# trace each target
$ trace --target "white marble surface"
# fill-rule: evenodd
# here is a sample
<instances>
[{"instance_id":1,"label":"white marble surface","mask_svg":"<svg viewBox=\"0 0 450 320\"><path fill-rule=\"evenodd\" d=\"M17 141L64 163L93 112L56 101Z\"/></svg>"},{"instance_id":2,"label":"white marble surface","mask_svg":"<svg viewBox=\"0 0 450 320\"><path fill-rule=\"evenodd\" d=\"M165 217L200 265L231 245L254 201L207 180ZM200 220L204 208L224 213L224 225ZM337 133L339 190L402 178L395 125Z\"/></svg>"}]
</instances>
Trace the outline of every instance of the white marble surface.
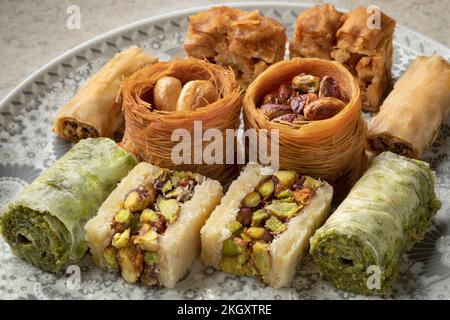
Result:
<instances>
[{"instance_id":1,"label":"white marble surface","mask_svg":"<svg viewBox=\"0 0 450 320\"><path fill-rule=\"evenodd\" d=\"M225 1L209 0L194 0L184 1L162 0L25 0L0 0L0 68L3 74L0 84L0 100L4 96L32 72L55 57L69 49L95 36L120 26L151 16L179 9L209 4L219 4ZM328 2L342 8L351 9L358 5L377 5L386 13L396 19L398 23L413 29L430 37L450 47L450 27L449 29L450 0L337 0ZM69 15L65 12L70 5L78 5L81 12L81 30L67 30L66 21ZM320 3L325 1L309 1L305 0L304 3ZM245 2L236 0L232 2Z\"/></svg>"}]
</instances>

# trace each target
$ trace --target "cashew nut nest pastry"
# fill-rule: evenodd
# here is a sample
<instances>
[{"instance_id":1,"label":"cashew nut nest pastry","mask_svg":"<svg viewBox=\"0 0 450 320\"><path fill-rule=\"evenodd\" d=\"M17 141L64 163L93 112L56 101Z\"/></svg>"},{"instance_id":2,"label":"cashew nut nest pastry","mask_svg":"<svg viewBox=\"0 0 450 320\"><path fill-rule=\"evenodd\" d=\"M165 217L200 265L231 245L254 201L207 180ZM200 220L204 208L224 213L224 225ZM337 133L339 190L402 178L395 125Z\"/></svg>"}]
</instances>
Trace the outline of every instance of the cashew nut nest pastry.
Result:
<instances>
[{"instance_id":1,"label":"cashew nut nest pastry","mask_svg":"<svg viewBox=\"0 0 450 320\"><path fill-rule=\"evenodd\" d=\"M258 11L245 11L229 8L224 6L212 8L208 11L199 13L190 17L187 37L184 44L187 55L202 59L207 59L212 62L233 70L240 86L244 89L263 71L270 65L283 59L285 52L285 46L287 39L285 29L280 23L273 19L261 16Z\"/></svg>"},{"instance_id":2,"label":"cashew nut nest pastry","mask_svg":"<svg viewBox=\"0 0 450 320\"><path fill-rule=\"evenodd\" d=\"M301 260L309 245L309 239L317 228L321 226L330 212L333 189L328 183L306 176L300 175L293 171L282 170L271 174L264 172L265 168L255 164L248 164L237 180L233 182L228 191L210 217L201 231L202 250L201 257L202 261L225 272L243 276L252 276L261 278L264 282L275 288L287 286L294 276L297 263Z\"/></svg>"},{"instance_id":3,"label":"cashew nut nest pastry","mask_svg":"<svg viewBox=\"0 0 450 320\"><path fill-rule=\"evenodd\" d=\"M342 91L339 86L338 80L331 76L324 76L320 78L314 75L302 73L292 78L291 82L286 82L278 86L276 90L264 96L262 105L258 108L268 119L274 122L284 123L293 127L311 121L328 119L334 116L344 109L349 100Z\"/></svg>"},{"instance_id":4,"label":"cashew nut nest pastry","mask_svg":"<svg viewBox=\"0 0 450 320\"><path fill-rule=\"evenodd\" d=\"M182 278L200 251L200 229L222 197L222 188L219 182L204 177L196 173L168 170L142 162L135 167L122 181L101 206L97 215L86 224L85 228L90 249L97 266L119 273L126 282L132 284L138 282L148 286L163 286L171 288Z\"/></svg>"}]
</instances>

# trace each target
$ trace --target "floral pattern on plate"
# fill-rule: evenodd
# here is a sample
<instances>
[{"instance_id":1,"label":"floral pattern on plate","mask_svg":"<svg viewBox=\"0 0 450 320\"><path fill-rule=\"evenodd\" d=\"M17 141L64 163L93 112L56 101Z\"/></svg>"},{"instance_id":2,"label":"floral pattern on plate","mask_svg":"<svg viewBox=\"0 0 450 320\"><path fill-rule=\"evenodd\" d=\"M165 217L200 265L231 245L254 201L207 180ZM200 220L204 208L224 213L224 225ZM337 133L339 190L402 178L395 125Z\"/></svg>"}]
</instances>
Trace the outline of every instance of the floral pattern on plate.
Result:
<instances>
[{"instance_id":1,"label":"floral pattern on plate","mask_svg":"<svg viewBox=\"0 0 450 320\"><path fill-rule=\"evenodd\" d=\"M182 49L188 17L196 9L191 9L169 17L150 18L131 26L127 26L87 44L82 45L70 54L56 60L23 83L0 103L0 208L42 171L67 151L71 144L56 137L52 132L52 123L57 111L77 90L86 80L120 49L135 44L165 60L178 56ZM254 279L229 275L204 266L198 260L175 289L158 289L128 285L117 275L101 271L94 266L88 255L80 265L68 269L66 274L56 275L44 272L22 261L13 255L4 241L0 239L0 298L5 299L364 299L369 298L337 290L328 282L321 280L318 268L308 256L301 265L290 287L276 290L266 286ZM393 299L450 299L450 118L443 126L438 139L423 157L437 173L437 196L443 200L443 205L423 241L415 244L407 254L403 255L400 273L391 293L383 297L370 297ZM394 79L398 79L417 54L431 55L437 52L450 60L450 50L431 40L399 26L395 35L395 62L393 68ZM265 15L273 17L284 23L291 38L296 17L307 6L292 3L266 4L262 2L257 4L242 4L237 6L247 9L259 9Z\"/></svg>"}]
</instances>

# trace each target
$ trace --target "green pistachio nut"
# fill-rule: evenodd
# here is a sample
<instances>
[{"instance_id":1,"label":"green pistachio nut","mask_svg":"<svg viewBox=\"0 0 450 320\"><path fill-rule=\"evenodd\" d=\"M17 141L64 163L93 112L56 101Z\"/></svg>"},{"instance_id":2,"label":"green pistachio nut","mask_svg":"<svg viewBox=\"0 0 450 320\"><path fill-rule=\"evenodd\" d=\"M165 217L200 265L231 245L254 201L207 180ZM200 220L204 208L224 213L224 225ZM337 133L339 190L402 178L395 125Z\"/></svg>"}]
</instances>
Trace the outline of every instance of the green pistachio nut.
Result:
<instances>
[{"instance_id":1,"label":"green pistachio nut","mask_svg":"<svg viewBox=\"0 0 450 320\"><path fill-rule=\"evenodd\" d=\"M257 227L262 225L265 219L269 217L268 213L262 210L258 210L253 213L252 218L251 226L253 227Z\"/></svg>"},{"instance_id":2,"label":"green pistachio nut","mask_svg":"<svg viewBox=\"0 0 450 320\"><path fill-rule=\"evenodd\" d=\"M152 203L154 202L156 193L154 189L153 185L149 185L141 189L131 191L126 198L124 204L125 208L133 212L137 212L143 210Z\"/></svg>"},{"instance_id":3,"label":"green pistachio nut","mask_svg":"<svg viewBox=\"0 0 450 320\"><path fill-rule=\"evenodd\" d=\"M257 192L251 192L245 196L242 202L243 206L246 207L250 208L257 207L261 201L261 198L259 193Z\"/></svg>"},{"instance_id":4,"label":"green pistachio nut","mask_svg":"<svg viewBox=\"0 0 450 320\"><path fill-rule=\"evenodd\" d=\"M114 219L115 222L125 224L129 224L131 221L131 213L129 209L121 209L120 211L115 214Z\"/></svg>"},{"instance_id":5,"label":"green pistachio nut","mask_svg":"<svg viewBox=\"0 0 450 320\"><path fill-rule=\"evenodd\" d=\"M268 243L258 241L254 243L253 248L252 255L252 259L259 274L263 276L267 275L270 273L271 269L271 265L270 246Z\"/></svg>"},{"instance_id":6,"label":"green pistachio nut","mask_svg":"<svg viewBox=\"0 0 450 320\"><path fill-rule=\"evenodd\" d=\"M135 263L135 253L133 248L129 247L125 247L118 250L118 259L121 271L121 275L124 280L128 283L132 284L137 282L139 278L140 273Z\"/></svg>"},{"instance_id":7,"label":"green pistachio nut","mask_svg":"<svg viewBox=\"0 0 450 320\"><path fill-rule=\"evenodd\" d=\"M236 256L242 253L243 252L242 247L238 244L232 239L228 239L224 241L223 240L222 249L222 256Z\"/></svg>"},{"instance_id":8,"label":"green pistachio nut","mask_svg":"<svg viewBox=\"0 0 450 320\"><path fill-rule=\"evenodd\" d=\"M265 198L269 196L273 193L274 189L274 182L271 180L273 179L269 179L265 181L258 187L258 191L261 196L261 197Z\"/></svg>"},{"instance_id":9,"label":"green pistachio nut","mask_svg":"<svg viewBox=\"0 0 450 320\"><path fill-rule=\"evenodd\" d=\"M279 202L277 203L273 203L269 205L266 209L274 215L279 218L283 220L289 219L290 218L294 216L302 207L295 203L291 202Z\"/></svg>"},{"instance_id":10,"label":"green pistachio nut","mask_svg":"<svg viewBox=\"0 0 450 320\"><path fill-rule=\"evenodd\" d=\"M287 227L285 223L281 222L280 220L273 216L265 222L265 227L274 233L277 234L281 233L286 230Z\"/></svg>"},{"instance_id":11,"label":"green pistachio nut","mask_svg":"<svg viewBox=\"0 0 450 320\"><path fill-rule=\"evenodd\" d=\"M260 227L251 227L247 229L246 234L252 238L254 240L258 240L262 238L264 234L265 230L264 228Z\"/></svg>"},{"instance_id":12,"label":"green pistachio nut","mask_svg":"<svg viewBox=\"0 0 450 320\"><path fill-rule=\"evenodd\" d=\"M172 187L172 183L171 180L167 180L163 187L162 188L162 192L165 194L171 190L173 186Z\"/></svg>"},{"instance_id":13,"label":"green pistachio nut","mask_svg":"<svg viewBox=\"0 0 450 320\"><path fill-rule=\"evenodd\" d=\"M173 223L176 219L180 210L180 207L178 203L175 199L164 199L163 197L159 197L157 203L158 201L158 206L161 213L164 217L169 223Z\"/></svg>"},{"instance_id":14,"label":"green pistachio nut","mask_svg":"<svg viewBox=\"0 0 450 320\"><path fill-rule=\"evenodd\" d=\"M146 252L144 258L146 264L149 265L150 265L158 263L159 259L158 253L156 252Z\"/></svg>"},{"instance_id":15,"label":"green pistachio nut","mask_svg":"<svg viewBox=\"0 0 450 320\"><path fill-rule=\"evenodd\" d=\"M322 182L321 181L308 176L303 183L303 185L307 187L315 190L315 189L319 188L322 184Z\"/></svg>"},{"instance_id":16,"label":"green pistachio nut","mask_svg":"<svg viewBox=\"0 0 450 320\"><path fill-rule=\"evenodd\" d=\"M241 223L237 221L234 221L228 224L228 228L232 234L238 233L242 228L242 224Z\"/></svg>"},{"instance_id":17,"label":"green pistachio nut","mask_svg":"<svg viewBox=\"0 0 450 320\"><path fill-rule=\"evenodd\" d=\"M158 251L159 241L159 236L157 232L151 229L148 229L145 233L140 235L135 238L134 243L135 244L139 246L142 250L155 252Z\"/></svg>"},{"instance_id":18,"label":"green pistachio nut","mask_svg":"<svg viewBox=\"0 0 450 320\"><path fill-rule=\"evenodd\" d=\"M298 174L296 172L292 171L285 170L281 170L279 171L278 171L274 174L278 179L283 187L283 189L287 189L291 188L298 178ZM279 190L280 193L283 190Z\"/></svg>"},{"instance_id":19,"label":"green pistachio nut","mask_svg":"<svg viewBox=\"0 0 450 320\"><path fill-rule=\"evenodd\" d=\"M291 82L292 87L297 90L301 93L318 93L320 84L320 80L319 78L312 75L306 75L302 74L293 78Z\"/></svg>"},{"instance_id":20,"label":"green pistachio nut","mask_svg":"<svg viewBox=\"0 0 450 320\"><path fill-rule=\"evenodd\" d=\"M154 223L159 221L160 220L158 215L154 210L150 209L146 209L144 210L143 210L140 216L140 221L143 223Z\"/></svg>"},{"instance_id":21,"label":"green pistachio nut","mask_svg":"<svg viewBox=\"0 0 450 320\"><path fill-rule=\"evenodd\" d=\"M113 237L112 242L112 246L118 249L123 248L127 246L130 238L130 227L123 232L121 233L116 233Z\"/></svg>"},{"instance_id":22,"label":"green pistachio nut","mask_svg":"<svg viewBox=\"0 0 450 320\"><path fill-rule=\"evenodd\" d=\"M117 259L117 249L111 246L108 246L103 252L103 260L105 263L107 268L114 271L118 271L119 269L119 265Z\"/></svg>"}]
</instances>

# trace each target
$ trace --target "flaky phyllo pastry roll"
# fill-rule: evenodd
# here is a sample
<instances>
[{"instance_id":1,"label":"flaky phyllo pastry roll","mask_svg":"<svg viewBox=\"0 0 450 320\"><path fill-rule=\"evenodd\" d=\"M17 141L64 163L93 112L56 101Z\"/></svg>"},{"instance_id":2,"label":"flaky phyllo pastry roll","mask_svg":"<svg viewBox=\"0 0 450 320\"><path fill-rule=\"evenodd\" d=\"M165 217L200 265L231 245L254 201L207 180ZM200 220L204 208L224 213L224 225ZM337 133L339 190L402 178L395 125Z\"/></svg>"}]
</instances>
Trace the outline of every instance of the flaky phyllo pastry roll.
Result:
<instances>
[{"instance_id":1,"label":"flaky phyllo pastry roll","mask_svg":"<svg viewBox=\"0 0 450 320\"><path fill-rule=\"evenodd\" d=\"M121 100L117 98L118 92L123 80L139 69L146 65L152 64L158 61L157 57L150 56L138 47L133 46L117 54L84 84L74 97L60 110L55 120L53 128L54 132L64 139L75 141L85 138L92 137L112 137L115 132L118 131L123 124L123 116L121 108Z\"/></svg>"},{"instance_id":2,"label":"flaky phyllo pastry roll","mask_svg":"<svg viewBox=\"0 0 450 320\"><path fill-rule=\"evenodd\" d=\"M250 84L253 79L270 65L283 59L285 51L286 37L285 28L276 20L263 16L257 11L245 11L224 7L212 7L209 11L197 13L189 18L188 34L184 44L185 49L188 55L201 59L207 59L222 66L233 70L240 86L244 89Z\"/></svg>"},{"instance_id":3,"label":"flaky phyllo pastry roll","mask_svg":"<svg viewBox=\"0 0 450 320\"><path fill-rule=\"evenodd\" d=\"M85 227L88 243L95 262L101 268L120 273L126 282L133 283L140 282L149 286L160 285L173 288L193 262L200 250L200 229L222 197L222 188L219 182L205 178L199 174L164 169L145 163L139 163L122 181L101 206L96 217L90 220Z\"/></svg>"},{"instance_id":4,"label":"flaky phyllo pastry roll","mask_svg":"<svg viewBox=\"0 0 450 320\"><path fill-rule=\"evenodd\" d=\"M450 110L450 64L441 56L424 57L419 55L401 78L395 83L394 88L382 105L379 112L369 127L368 140L369 147L376 152L381 152L387 150L414 158L419 158L425 149L432 144L438 134L440 126L447 116Z\"/></svg>"},{"instance_id":5,"label":"flaky phyllo pastry roll","mask_svg":"<svg viewBox=\"0 0 450 320\"><path fill-rule=\"evenodd\" d=\"M357 79L361 89L361 96L363 103L363 110L368 111L378 111L380 105L390 85L391 79L391 71L393 60L393 35L396 23L393 19L379 11L380 17L380 25L371 25L373 15L378 14L361 7L359 7L344 15L345 20L342 26L337 32L336 38L337 42L336 49L330 54L334 59L348 67Z\"/></svg>"},{"instance_id":6,"label":"flaky phyllo pastry roll","mask_svg":"<svg viewBox=\"0 0 450 320\"><path fill-rule=\"evenodd\" d=\"M118 147L115 142L107 138L89 139L79 142L61 158L48 168L32 183L28 186L11 202L0 216L1 234L11 247L13 253L25 260L46 271L57 272L61 271L70 264L79 262L88 250L83 228L86 222L95 215L99 207L116 185L136 164L135 158Z\"/></svg>"},{"instance_id":7,"label":"flaky phyllo pastry roll","mask_svg":"<svg viewBox=\"0 0 450 320\"><path fill-rule=\"evenodd\" d=\"M259 165L249 164L241 174L239 178L232 183L228 191L210 217L201 231L201 239L202 247L201 258L204 263L229 273L240 275L258 277L271 286L277 288L288 285L294 276L296 266L303 257L309 246L309 239L315 231L326 219L330 211L333 189L327 182L300 175L293 171L278 170L272 174Z\"/></svg>"},{"instance_id":8,"label":"flaky phyllo pastry roll","mask_svg":"<svg viewBox=\"0 0 450 320\"><path fill-rule=\"evenodd\" d=\"M321 274L339 289L356 293L374 294L384 292L390 288L398 272L401 255L415 242L422 239L431 218L442 205L435 195L435 177L427 163L391 153L385 152L375 158L367 171L352 189L348 196L311 239L311 254L320 267Z\"/></svg>"},{"instance_id":9,"label":"flaky phyllo pastry roll","mask_svg":"<svg viewBox=\"0 0 450 320\"><path fill-rule=\"evenodd\" d=\"M333 51L336 44L336 32L342 24L341 18L343 13L338 12L332 5L328 4L317 5L301 13L296 20L296 25L293 38L290 43L289 49L291 58L296 57L313 57L325 59L331 59L331 52Z\"/></svg>"}]
</instances>

